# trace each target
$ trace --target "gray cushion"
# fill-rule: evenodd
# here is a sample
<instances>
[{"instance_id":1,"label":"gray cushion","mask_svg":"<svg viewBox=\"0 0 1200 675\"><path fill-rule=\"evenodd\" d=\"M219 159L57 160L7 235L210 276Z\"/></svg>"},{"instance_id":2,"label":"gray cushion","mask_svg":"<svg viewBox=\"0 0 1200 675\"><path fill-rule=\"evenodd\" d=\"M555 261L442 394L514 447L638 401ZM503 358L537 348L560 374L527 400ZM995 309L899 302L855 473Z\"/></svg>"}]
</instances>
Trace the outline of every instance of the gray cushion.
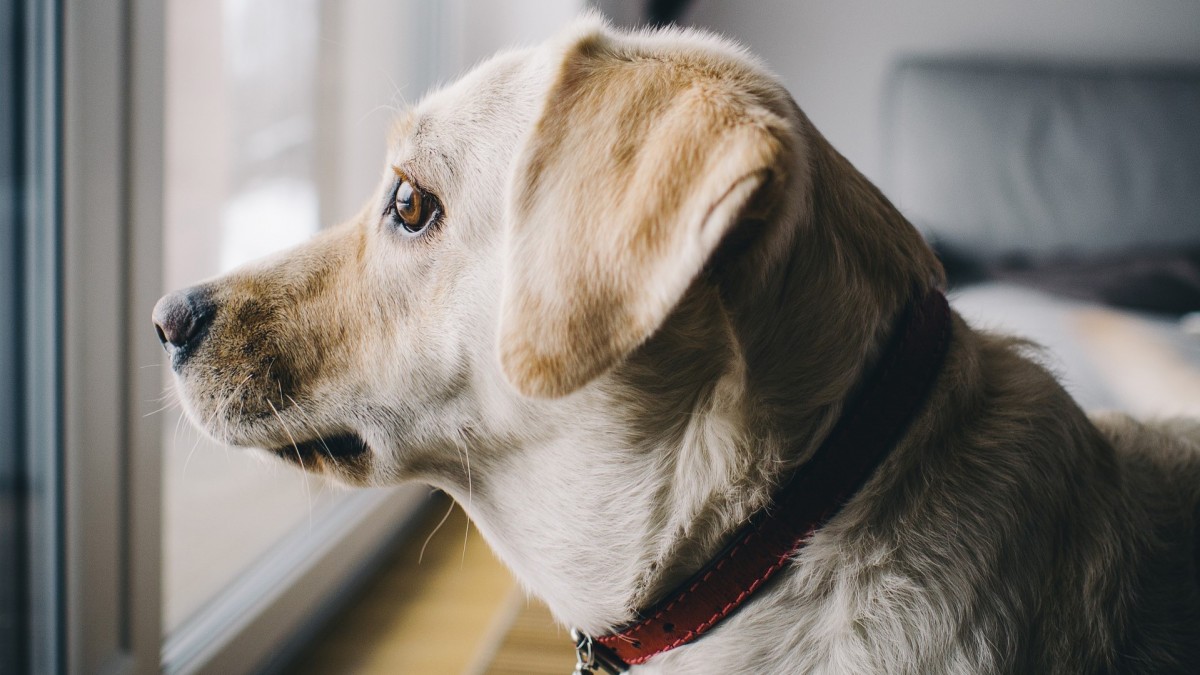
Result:
<instances>
[{"instance_id":1,"label":"gray cushion","mask_svg":"<svg viewBox=\"0 0 1200 675\"><path fill-rule=\"evenodd\" d=\"M1200 69L1111 69L981 62L909 61L900 64L891 75L884 113L885 150L884 189L904 213L927 234L959 249L977 254L1072 252L1089 253L1184 242L1200 242Z\"/></svg>"}]
</instances>

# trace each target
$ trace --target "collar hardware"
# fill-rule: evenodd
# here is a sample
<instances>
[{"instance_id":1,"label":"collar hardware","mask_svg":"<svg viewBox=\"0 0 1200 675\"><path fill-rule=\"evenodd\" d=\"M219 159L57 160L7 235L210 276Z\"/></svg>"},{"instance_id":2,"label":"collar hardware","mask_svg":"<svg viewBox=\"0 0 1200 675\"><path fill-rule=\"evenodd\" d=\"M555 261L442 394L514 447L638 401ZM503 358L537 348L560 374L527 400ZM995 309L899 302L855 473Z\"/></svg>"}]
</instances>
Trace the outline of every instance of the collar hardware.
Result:
<instances>
[{"instance_id":1,"label":"collar hardware","mask_svg":"<svg viewBox=\"0 0 1200 675\"><path fill-rule=\"evenodd\" d=\"M592 637L572 627L570 634L574 642L577 661L572 675L596 675L601 672L607 675L619 675L629 668L619 658L604 646L595 642Z\"/></svg>"},{"instance_id":2,"label":"collar hardware","mask_svg":"<svg viewBox=\"0 0 1200 675\"><path fill-rule=\"evenodd\" d=\"M829 521L871 478L921 410L939 372L950 342L952 314L944 294L933 288L908 305L897 320L892 335L876 363L845 406L835 426L810 460L799 467L775 496L770 505L756 513L707 565L656 604L640 612L638 620L609 634L594 638L572 629L577 655L576 675L619 674L659 654L697 639L737 610L777 572L788 564L819 528Z\"/></svg>"}]
</instances>

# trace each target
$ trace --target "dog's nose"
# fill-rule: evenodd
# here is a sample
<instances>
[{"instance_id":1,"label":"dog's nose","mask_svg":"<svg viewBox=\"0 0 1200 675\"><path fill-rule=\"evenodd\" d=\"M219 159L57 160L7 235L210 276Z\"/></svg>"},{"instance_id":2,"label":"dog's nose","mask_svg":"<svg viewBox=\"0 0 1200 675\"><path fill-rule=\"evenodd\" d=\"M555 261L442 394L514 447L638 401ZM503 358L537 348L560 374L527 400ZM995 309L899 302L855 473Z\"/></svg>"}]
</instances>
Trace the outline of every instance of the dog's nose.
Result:
<instances>
[{"instance_id":1,"label":"dog's nose","mask_svg":"<svg viewBox=\"0 0 1200 675\"><path fill-rule=\"evenodd\" d=\"M159 339L168 353L174 353L179 350L185 350L193 346L203 334L213 314L206 292L198 288L193 288L168 294L160 299L155 305L152 316Z\"/></svg>"}]
</instances>

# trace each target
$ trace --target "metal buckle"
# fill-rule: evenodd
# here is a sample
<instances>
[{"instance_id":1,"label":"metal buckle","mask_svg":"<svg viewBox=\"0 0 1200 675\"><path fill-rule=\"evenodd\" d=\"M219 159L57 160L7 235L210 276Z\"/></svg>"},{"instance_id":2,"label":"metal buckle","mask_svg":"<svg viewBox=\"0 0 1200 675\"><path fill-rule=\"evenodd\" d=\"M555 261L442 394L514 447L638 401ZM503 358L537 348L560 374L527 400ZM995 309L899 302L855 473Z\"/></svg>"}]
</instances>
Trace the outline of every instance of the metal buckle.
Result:
<instances>
[{"instance_id":1,"label":"metal buckle","mask_svg":"<svg viewBox=\"0 0 1200 675\"><path fill-rule=\"evenodd\" d=\"M610 654L608 649L603 645L598 644L588 635L572 627L570 634L574 642L577 661L573 675L595 675L600 672L609 675L620 675L626 671L627 667L615 654Z\"/></svg>"}]
</instances>

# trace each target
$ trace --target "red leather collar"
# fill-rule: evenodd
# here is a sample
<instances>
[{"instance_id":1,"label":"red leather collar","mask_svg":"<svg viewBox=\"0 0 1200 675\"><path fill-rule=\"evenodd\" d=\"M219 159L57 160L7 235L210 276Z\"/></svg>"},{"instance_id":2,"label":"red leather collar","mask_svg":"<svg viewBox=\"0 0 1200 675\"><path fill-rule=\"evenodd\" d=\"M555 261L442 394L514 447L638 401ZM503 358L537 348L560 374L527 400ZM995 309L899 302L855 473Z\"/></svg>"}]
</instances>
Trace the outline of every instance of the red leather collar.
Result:
<instances>
[{"instance_id":1,"label":"red leather collar","mask_svg":"<svg viewBox=\"0 0 1200 675\"><path fill-rule=\"evenodd\" d=\"M951 313L944 295L932 289L919 301L908 305L879 361L812 459L799 468L777 495L770 507L755 514L711 562L654 606L639 614L644 617L616 632L593 639L596 659L612 669L619 670L643 663L655 655L695 640L733 613L779 570L789 563L817 529L827 522L866 483L923 405L943 361L950 341Z\"/></svg>"}]
</instances>

